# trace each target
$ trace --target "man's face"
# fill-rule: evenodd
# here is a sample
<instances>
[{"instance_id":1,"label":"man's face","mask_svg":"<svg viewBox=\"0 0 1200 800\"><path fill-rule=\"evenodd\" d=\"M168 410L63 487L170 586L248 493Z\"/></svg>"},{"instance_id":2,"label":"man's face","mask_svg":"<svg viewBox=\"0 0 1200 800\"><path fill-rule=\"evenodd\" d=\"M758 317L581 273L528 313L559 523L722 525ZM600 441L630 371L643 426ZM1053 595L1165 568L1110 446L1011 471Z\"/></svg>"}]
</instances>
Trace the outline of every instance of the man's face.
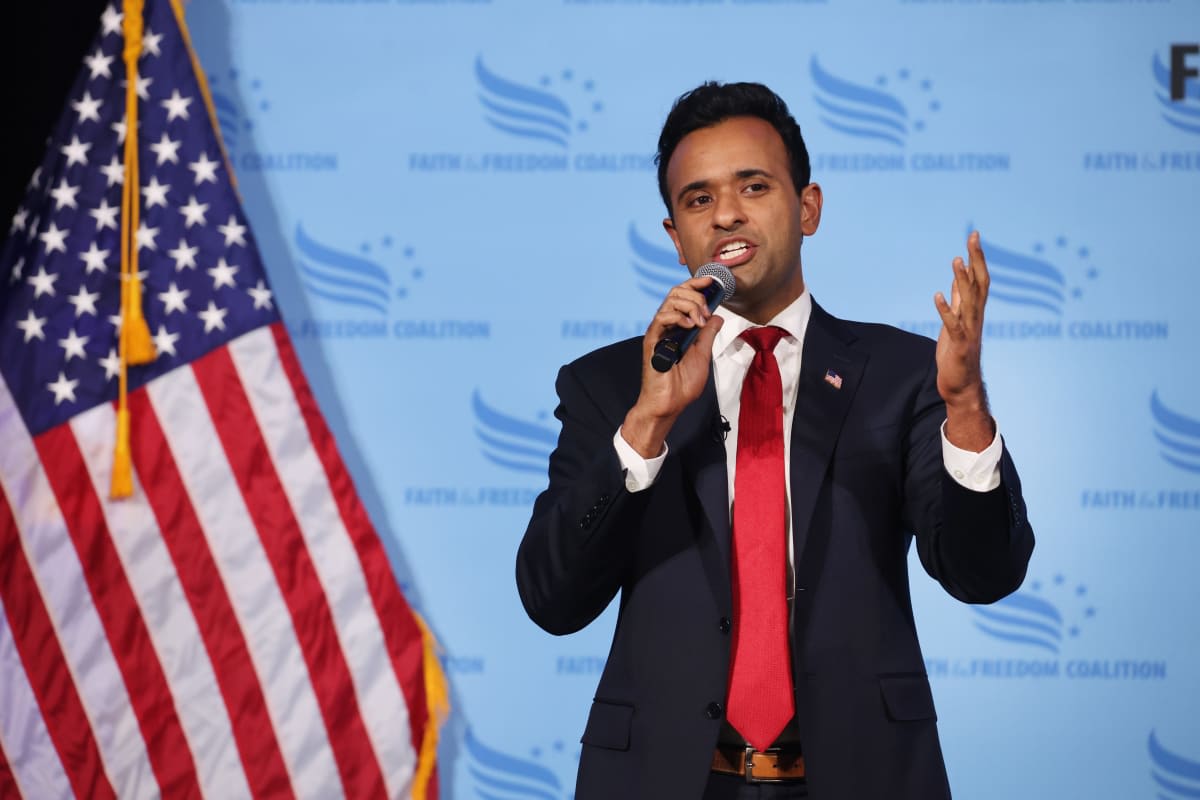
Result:
<instances>
[{"instance_id":1,"label":"man's face","mask_svg":"<svg viewBox=\"0 0 1200 800\"><path fill-rule=\"evenodd\" d=\"M819 186L810 184L797 193L790 175L790 162L781 137L769 123L756 117L735 117L685 135L668 161L666 180L674 214L663 223L675 245L681 262L693 273L706 262L717 262L729 268L736 278L736 294L725 306L755 323L766 323L804 291L800 254L802 236L814 234L819 224L822 198Z\"/></svg>"}]
</instances>

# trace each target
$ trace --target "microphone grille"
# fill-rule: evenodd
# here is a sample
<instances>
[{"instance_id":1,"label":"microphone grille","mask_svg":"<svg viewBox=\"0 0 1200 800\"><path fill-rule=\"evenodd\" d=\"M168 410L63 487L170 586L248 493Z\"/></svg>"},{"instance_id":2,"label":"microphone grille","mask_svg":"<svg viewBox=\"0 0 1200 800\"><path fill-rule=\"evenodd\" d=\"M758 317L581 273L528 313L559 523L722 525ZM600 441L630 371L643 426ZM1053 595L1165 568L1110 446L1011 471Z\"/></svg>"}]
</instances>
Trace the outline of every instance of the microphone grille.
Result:
<instances>
[{"instance_id":1,"label":"microphone grille","mask_svg":"<svg viewBox=\"0 0 1200 800\"><path fill-rule=\"evenodd\" d=\"M723 296L721 302L725 302L732 298L735 292L736 282L732 273L727 267L719 263L713 262L702 265L697 271L696 276L711 276L721 284L723 291Z\"/></svg>"}]
</instances>

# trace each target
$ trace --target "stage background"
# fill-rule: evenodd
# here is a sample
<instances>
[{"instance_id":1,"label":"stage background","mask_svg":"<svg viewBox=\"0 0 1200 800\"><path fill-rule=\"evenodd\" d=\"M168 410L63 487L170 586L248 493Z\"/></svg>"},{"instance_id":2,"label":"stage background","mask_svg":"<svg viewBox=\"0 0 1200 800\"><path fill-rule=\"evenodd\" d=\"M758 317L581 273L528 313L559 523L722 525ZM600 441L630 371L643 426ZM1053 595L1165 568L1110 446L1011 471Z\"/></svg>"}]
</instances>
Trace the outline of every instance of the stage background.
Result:
<instances>
[{"instance_id":1,"label":"stage background","mask_svg":"<svg viewBox=\"0 0 1200 800\"><path fill-rule=\"evenodd\" d=\"M610 341L640 333L666 288L683 278L664 231L651 159L658 129L675 95L705 79L765 81L784 97L801 123L826 200L822 229L803 248L811 292L832 313L937 335L932 293L949 288L950 264L973 226L982 231L994 279L984 358L994 412L1020 468L1038 542L1025 586L1005 605L980 610L951 601L912 559L914 598L952 784L959 798L1197 797L1200 781L1200 409L1197 233L1200 228L1200 7L1192 0L1169 2L553 2L377 2L202 0L187 12L253 228L300 354L411 599L444 643L455 708L440 752L446 798L570 798L585 716L608 648L612 611L573 637L551 638L526 619L514 588L513 560L557 430L553 381L559 365Z\"/></svg>"}]
</instances>

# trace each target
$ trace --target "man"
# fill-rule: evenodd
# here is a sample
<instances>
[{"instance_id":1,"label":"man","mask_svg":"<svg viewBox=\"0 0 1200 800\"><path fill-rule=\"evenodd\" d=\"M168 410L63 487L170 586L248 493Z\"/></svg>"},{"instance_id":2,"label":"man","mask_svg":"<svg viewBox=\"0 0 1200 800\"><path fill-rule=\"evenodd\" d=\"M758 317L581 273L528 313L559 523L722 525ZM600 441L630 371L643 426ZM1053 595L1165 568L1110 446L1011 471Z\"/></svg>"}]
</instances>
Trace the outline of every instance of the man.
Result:
<instances>
[{"instance_id":1,"label":"man","mask_svg":"<svg viewBox=\"0 0 1200 800\"><path fill-rule=\"evenodd\" d=\"M731 269L737 292L711 315L701 292L711 278L693 278L670 290L643 337L602 348L561 369L557 383L562 434L550 461L550 487L538 498L517 559L517 585L529 616L550 633L567 634L586 626L620 591L620 609L611 650L582 739L576 798L779 798L925 800L950 796L911 606L906 555L914 535L922 565L952 595L966 602L993 602L1020 586L1034 544L1016 472L989 414L980 367L980 344L989 277L977 233L968 238L969 260L954 259L951 299L934 296L944 327L935 343L890 327L836 320L812 301L801 273L801 244L819 228L822 201L799 129L782 100L762 85L708 83L678 99L658 142L659 185L669 215L663 224L690 272L714 260ZM649 365L654 346L673 325L700 330L677 366L662 374Z\"/></svg>"}]
</instances>

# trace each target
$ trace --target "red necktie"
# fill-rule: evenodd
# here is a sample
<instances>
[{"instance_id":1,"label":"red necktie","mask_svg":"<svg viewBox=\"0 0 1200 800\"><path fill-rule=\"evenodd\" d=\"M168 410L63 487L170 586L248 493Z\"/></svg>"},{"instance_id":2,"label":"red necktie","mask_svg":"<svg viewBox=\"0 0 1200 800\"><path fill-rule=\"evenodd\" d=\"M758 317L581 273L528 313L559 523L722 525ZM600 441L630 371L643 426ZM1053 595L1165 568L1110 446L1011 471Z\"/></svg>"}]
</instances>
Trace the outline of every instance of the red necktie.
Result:
<instances>
[{"instance_id":1,"label":"red necktie","mask_svg":"<svg viewBox=\"0 0 1200 800\"><path fill-rule=\"evenodd\" d=\"M756 750L767 749L794 714L794 695L788 639L788 610L786 600L787 531L783 425L782 382L773 350L786 331L777 327L750 328L741 335L756 351L743 382L738 423L733 513L733 653L728 702L728 720Z\"/></svg>"}]
</instances>

